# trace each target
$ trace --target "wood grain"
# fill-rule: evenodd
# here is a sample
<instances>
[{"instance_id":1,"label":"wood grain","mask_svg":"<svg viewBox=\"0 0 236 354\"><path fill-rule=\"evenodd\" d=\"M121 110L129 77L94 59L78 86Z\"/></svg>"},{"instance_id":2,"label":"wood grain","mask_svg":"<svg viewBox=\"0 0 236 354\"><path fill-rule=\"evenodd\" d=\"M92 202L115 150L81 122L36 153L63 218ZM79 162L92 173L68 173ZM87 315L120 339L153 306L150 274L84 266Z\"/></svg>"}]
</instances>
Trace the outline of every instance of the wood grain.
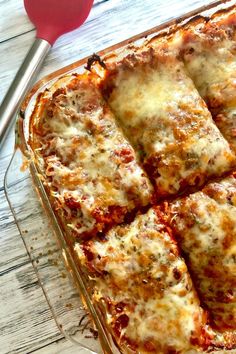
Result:
<instances>
[{"instance_id":1,"label":"wood grain","mask_svg":"<svg viewBox=\"0 0 236 354\"><path fill-rule=\"evenodd\" d=\"M53 319L46 300L40 287L6 200L3 189L3 178L13 150L14 139L12 131L0 153L0 350L0 354L30 353L45 354L86 353L86 351L79 351L77 347L64 339ZM60 38L47 58L43 68L38 78L102 49L125 39L202 5L209 4L209 0L169 0L144 0L96 0L91 13L86 23L79 29ZM34 38L35 34L34 26L30 22L25 14L23 7L23 0L0 0L0 102L3 97ZM28 210L28 227L29 231L37 233L37 211L32 216ZM24 209L24 202L19 199L18 204L19 209ZM45 258L45 272L50 270ZM16 170L16 179L20 179L20 171ZM60 290L55 287L55 293Z\"/></svg>"},{"instance_id":2,"label":"wood grain","mask_svg":"<svg viewBox=\"0 0 236 354\"><path fill-rule=\"evenodd\" d=\"M8 40L14 37L16 37L28 32L33 31L34 25L30 21L27 16L23 4L23 0L0 0L0 15L1 13L0 22L0 43ZM94 8L95 8L102 3L108 0L94 0Z\"/></svg>"}]
</instances>

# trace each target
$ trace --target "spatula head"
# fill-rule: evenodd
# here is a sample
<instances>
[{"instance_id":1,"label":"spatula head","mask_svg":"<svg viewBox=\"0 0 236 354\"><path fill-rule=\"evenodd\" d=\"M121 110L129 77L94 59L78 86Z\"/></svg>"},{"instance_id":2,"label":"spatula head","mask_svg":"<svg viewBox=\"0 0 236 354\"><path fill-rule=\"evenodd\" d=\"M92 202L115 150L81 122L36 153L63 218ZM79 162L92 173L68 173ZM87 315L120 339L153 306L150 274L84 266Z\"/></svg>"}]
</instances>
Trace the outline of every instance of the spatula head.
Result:
<instances>
[{"instance_id":1,"label":"spatula head","mask_svg":"<svg viewBox=\"0 0 236 354\"><path fill-rule=\"evenodd\" d=\"M94 0L24 0L25 9L30 19L36 27L37 31L37 38L41 38L46 40L52 45L58 37L77 28L82 25L88 16L92 6Z\"/></svg>"}]
</instances>

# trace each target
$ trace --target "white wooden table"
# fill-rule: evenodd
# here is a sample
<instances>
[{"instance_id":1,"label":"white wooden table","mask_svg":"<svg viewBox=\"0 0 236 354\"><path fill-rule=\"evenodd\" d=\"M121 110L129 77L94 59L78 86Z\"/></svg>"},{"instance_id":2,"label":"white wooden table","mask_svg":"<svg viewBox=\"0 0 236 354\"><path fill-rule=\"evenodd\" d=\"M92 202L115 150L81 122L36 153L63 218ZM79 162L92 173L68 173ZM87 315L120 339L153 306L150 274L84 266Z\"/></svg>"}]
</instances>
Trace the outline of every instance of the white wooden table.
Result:
<instances>
[{"instance_id":1,"label":"white wooden table","mask_svg":"<svg viewBox=\"0 0 236 354\"><path fill-rule=\"evenodd\" d=\"M0 153L0 354L13 353L24 353L51 354L67 353L71 354L81 352L78 348L64 338L56 326L34 272L4 195L3 178L13 150L14 135L12 131ZM95 0L92 11L86 23L79 29L59 39L46 60L39 77L43 76L75 61L152 27L200 6L207 4L209 0L99 0ZM33 26L28 20L23 8L23 0L0 0L0 102L33 40L35 33Z\"/></svg>"}]
</instances>

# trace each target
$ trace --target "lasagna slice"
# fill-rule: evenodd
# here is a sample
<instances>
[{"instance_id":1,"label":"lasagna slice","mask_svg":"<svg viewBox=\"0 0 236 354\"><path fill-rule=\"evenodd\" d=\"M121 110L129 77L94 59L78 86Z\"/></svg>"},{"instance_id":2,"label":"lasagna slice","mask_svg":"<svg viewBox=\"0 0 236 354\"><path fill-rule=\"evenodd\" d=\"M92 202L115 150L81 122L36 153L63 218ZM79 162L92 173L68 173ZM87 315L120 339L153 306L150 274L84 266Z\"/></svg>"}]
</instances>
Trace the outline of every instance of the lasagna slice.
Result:
<instances>
[{"instance_id":1,"label":"lasagna slice","mask_svg":"<svg viewBox=\"0 0 236 354\"><path fill-rule=\"evenodd\" d=\"M223 135L227 139L236 154L236 97L235 93L236 89L236 14L234 10L225 14L214 17L209 21L200 21L187 29L183 29L176 37L178 45L180 45L182 58L183 58L187 69L201 95L206 101L216 123Z\"/></svg>"},{"instance_id":2,"label":"lasagna slice","mask_svg":"<svg viewBox=\"0 0 236 354\"><path fill-rule=\"evenodd\" d=\"M95 77L87 75L74 75L60 79L50 90L45 91L39 98L31 119L30 135L30 144L34 152L37 164L42 175L54 208L63 226L67 225L73 236L84 236L98 232L109 226L122 222L126 214L143 207L152 202L153 189L145 173L139 165L134 150L116 125L113 115L96 86Z\"/></svg>"},{"instance_id":3,"label":"lasagna slice","mask_svg":"<svg viewBox=\"0 0 236 354\"><path fill-rule=\"evenodd\" d=\"M206 327L206 316L199 304L199 300L194 289L184 261L180 256L175 242L168 227L163 222L158 208L152 208L146 214L137 216L131 224L113 227L102 239L95 239L76 244L75 251L85 271L93 281L93 302L102 308L102 312L106 319L107 326L112 333L122 353L156 353L160 354L183 353L190 349L205 345L211 340Z\"/></svg>"},{"instance_id":4,"label":"lasagna slice","mask_svg":"<svg viewBox=\"0 0 236 354\"><path fill-rule=\"evenodd\" d=\"M209 311L212 322L215 328L221 331L227 331L236 330L236 180L233 175L219 182L214 182L206 186L203 190L190 195L176 201L170 204L170 224L175 231L177 239L184 255L196 288L204 305ZM236 344L236 334L234 334L234 344Z\"/></svg>"},{"instance_id":5,"label":"lasagna slice","mask_svg":"<svg viewBox=\"0 0 236 354\"><path fill-rule=\"evenodd\" d=\"M191 80L185 73L184 65L169 51L167 46L160 46L155 51L151 48L145 52L128 56L119 63L109 64L102 85L103 91L124 132L134 147L138 151L144 167L155 185L159 196L167 196L183 190L187 187L201 185L208 177L220 175L229 169L235 161L228 144L215 125L205 104L195 88Z\"/></svg>"}]
</instances>

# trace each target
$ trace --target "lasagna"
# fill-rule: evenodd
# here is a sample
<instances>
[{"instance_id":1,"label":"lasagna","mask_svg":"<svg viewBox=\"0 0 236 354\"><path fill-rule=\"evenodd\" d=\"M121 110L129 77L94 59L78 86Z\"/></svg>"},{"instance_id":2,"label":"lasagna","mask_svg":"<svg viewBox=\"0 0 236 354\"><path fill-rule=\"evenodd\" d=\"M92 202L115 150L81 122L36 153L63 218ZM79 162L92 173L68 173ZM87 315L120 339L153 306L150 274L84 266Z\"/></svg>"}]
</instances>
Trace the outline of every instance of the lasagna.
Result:
<instances>
[{"instance_id":1,"label":"lasagna","mask_svg":"<svg viewBox=\"0 0 236 354\"><path fill-rule=\"evenodd\" d=\"M158 197L164 197L184 190L189 186L197 186L203 184L207 178L221 174L230 169L235 162L235 158L232 153L228 144L213 122L211 115L193 83L186 73L183 63L176 58L173 51L164 45L155 46L155 51L151 48L145 52L130 55L118 63L113 64L108 67L102 86L105 95L125 134L139 154L144 168L155 186Z\"/></svg>"},{"instance_id":2,"label":"lasagna","mask_svg":"<svg viewBox=\"0 0 236 354\"><path fill-rule=\"evenodd\" d=\"M235 176L231 176L219 182L213 182L206 186L203 190L190 195L176 201L170 204L170 224L174 230L192 276L197 290L203 303L209 311L214 327L220 330L232 330L236 328L236 181Z\"/></svg>"},{"instance_id":3,"label":"lasagna","mask_svg":"<svg viewBox=\"0 0 236 354\"><path fill-rule=\"evenodd\" d=\"M123 221L126 214L150 204L153 198L153 188L145 173L139 164L135 152L116 124L114 117L96 86L95 78L85 75L73 75L72 77L64 78L55 84L50 90L46 90L38 99L37 105L31 123L31 131L30 144L34 151L36 162L42 174L45 185L48 189L53 206L63 225L69 230L72 236L81 237L99 232L112 225Z\"/></svg>"},{"instance_id":4,"label":"lasagna","mask_svg":"<svg viewBox=\"0 0 236 354\"><path fill-rule=\"evenodd\" d=\"M110 333L121 354L192 354L231 349L236 351L236 180L235 103L236 63L235 59L236 21L235 8L218 14L209 19L198 18L168 34L159 36L139 47L104 59L94 55L88 60L87 71L80 74L71 74L61 78L39 95L31 117L29 143L37 170L55 214L83 279L104 329Z\"/></svg>"},{"instance_id":5,"label":"lasagna","mask_svg":"<svg viewBox=\"0 0 236 354\"><path fill-rule=\"evenodd\" d=\"M202 97L206 101L216 123L222 133L231 145L232 149L236 152L236 100L235 96L236 82L236 19L235 8L229 13L223 14L206 21L199 21L196 26L191 26L177 34L175 40L180 50L180 54L184 62L188 72Z\"/></svg>"},{"instance_id":6,"label":"lasagna","mask_svg":"<svg viewBox=\"0 0 236 354\"><path fill-rule=\"evenodd\" d=\"M184 260L180 257L178 249L170 230L163 222L158 209L152 208L146 214L137 216L133 222L128 225L117 226L111 229L103 239L95 239L75 245L75 250L83 267L89 272L94 282L92 295L94 303L104 303L106 310L106 322L123 352L136 353L156 353L160 354L181 353L192 348L202 347L211 335L206 336L207 331L206 324L206 315L200 306L198 298L194 289Z\"/></svg>"}]
</instances>

